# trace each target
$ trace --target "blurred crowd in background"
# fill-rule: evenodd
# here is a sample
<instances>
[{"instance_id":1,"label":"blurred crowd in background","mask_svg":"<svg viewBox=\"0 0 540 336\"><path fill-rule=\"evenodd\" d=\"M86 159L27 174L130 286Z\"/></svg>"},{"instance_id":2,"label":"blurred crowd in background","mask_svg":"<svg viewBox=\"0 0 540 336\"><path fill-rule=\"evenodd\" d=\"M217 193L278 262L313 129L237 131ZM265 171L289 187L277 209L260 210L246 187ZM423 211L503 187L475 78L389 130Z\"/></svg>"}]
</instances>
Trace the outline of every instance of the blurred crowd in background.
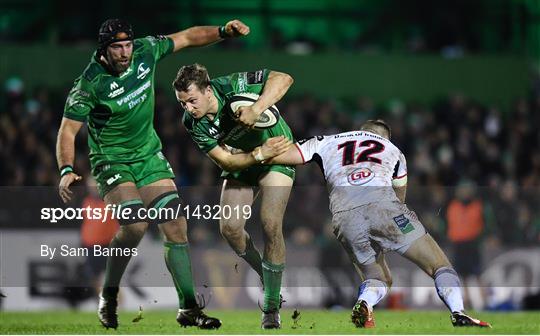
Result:
<instances>
[{"instance_id":1,"label":"blurred crowd in background","mask_svg":"<svg viewBox=\"0 0 540 336\"><path fill-rule=\"evenodd\" d=\"M299 54L305 54L330 50L375 52L440 53L449 57L458 57L464 54L483 52L497 52L540 56L540 46L538 42L540 22L538 18L540 7L537 0L478 0L474 1L460 0L408 0L405 6L400 0L342 0L337 3L332 0L232 0L226 1L204 0L155 0L151 2L140 0L97 1L66 6L62 0L41 1L37 0L4 1L0 8L0 42L32 43L44 45L70 44L75 45L94 44L96 39L96 22L102 22L108 17L123 17L128 15L137 36L156 34L168 34L193 25L223 24L232 18L241 17L244 22L253 28L249 39L232 40L220 44L219 48L238 49L270 49Z\"/></svg>"},{"instance_id":2,"label":"blurred crowd in background","mask_svg":"<svg viewBox=\"0 0 540 336\"><path fill-rule=\"evenodd\" d=\"M323 134L329 134L356 129L367 119L383 118L392 126L392 140L404 153L408 159L409 179L408 204L414 209L434 236L442 242L456 244L485 240L489 246L522 246L540 243L540 144L540 95L533 94L528 98L520 98L507 110L479 104L460 94L453 94L430 105L394 100L377 107L369 97L359 96L356 101L322 100L308 94L296 97L287 97L278 104L282 115L290 125L297 139ZM59 178L55 157L56 134L61 120L67 89L63 92L39 87L29 93L20 79L12 78L4 82L1 96L0 131L0 186L57 186ZM163 144L163 151L174 169L178 187L216 187L221 184L218 167L198 149L181 124L181 110L170 98L168 93L158 89L156 95L155 126ZM296 187L285 218L284 231L295 244L310 244L325 236L329 214L322 175L316 164L297 168ZM84 126L76 140L76 171L86 177L90 176L86 130ZM193 243L207 243L221 238L214 224L201 223L193 226ZM217 202L219 188L209 188L214 190L212 197Z\"/></svg>"}]
</instances>

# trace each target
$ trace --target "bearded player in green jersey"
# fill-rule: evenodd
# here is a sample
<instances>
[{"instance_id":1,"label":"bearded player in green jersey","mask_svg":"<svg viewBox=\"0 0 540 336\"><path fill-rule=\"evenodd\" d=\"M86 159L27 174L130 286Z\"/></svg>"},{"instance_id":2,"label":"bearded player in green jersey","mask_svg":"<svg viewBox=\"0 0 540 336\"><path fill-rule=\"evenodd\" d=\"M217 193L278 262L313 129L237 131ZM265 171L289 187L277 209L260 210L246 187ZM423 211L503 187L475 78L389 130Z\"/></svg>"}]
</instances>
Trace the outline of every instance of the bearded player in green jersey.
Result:
<instances>
[{"instance_id":1,"label":"bearded player in green jersey","mask_svg":"<svg viewBox=\"0 0 540 336\"><path fill-rule=\"evenodd\" d=\"M222 168L224 181L221 196L221 205L240 206L251 205L255 198L253 187L260 187L261 195L261 216L265 245L262 258L249 236L244 229L246 220L242 218L221 218L220 223L221 233L235 252L244 259L260 275L264 288L264 300L262 328L271 329L280 327L279 309L281 304L280 295L282 274L285 264L285 245L282 232L282 223L295 173L294 167L281 165L247 167L255 163L261 153L249 153L256 147L261 145L270 137L278 137L276 146L281 146L286 149L293 138L291 130L281 117L273 127L263 130L251 129L261 113L281 99L293 83L292 77L287 74L266 69L253 72L242 72L210 80L207 70L203 65L193 64L180 69L173 83L177 99L185 111L183 117L183 124L200 149ZM251 106L244 106L235 111L236 115L224 108L229 98L236 94L247 92L260 95L257 101ZM224 145L241 150L242 153L231 154ZM239 123L245 127L237 127ZM231 118L237 119L231 123Z\"/></svg>"},{"instance_id":2,"label":"bearded player in green jersey","mask_svg":"<svg viewBox=\"0 0 540 336\"><path fill-rule=\"evenodd\" d=\"M166 36L135 38L130 24L123 20L111 19L103 23L99 32L99 46L83 73L77 80L67 99L57 141L57 160L62 176L59 185L59 193L65 203L71 199L70 185L81 178L73 169L75 153L74 139L84 122L87 122L92 174L95 178L101 195L108 204L120 205L123 209L130 208L132 214L140 214L142 209L180 209L180 199L173 180L174 174L168 162L161 152L161 143L153 127L154 105L154 76L157 62L169 54L191 46L204 46L228 37L247 35L250 28L238 20L229 21L224 27L208 26L194 27ZM165 237L165 262L175 285L179 300L178 323L183 326L195 326L206 329L219 328L221 324L219 320L205 315L195 297L187 237L187 225L185 216L181 215L177 218L152 219L152 224L157 224ZM100 298L98 313L100 322L107 328L118 328L117 298L120 281L131 255L112 255L108 257L104 285ZM148 220L135 216L129 219L120 219L121 228L110 244L111 249L132 249L137 247L149 224Z\"/></svg>"}]
</instances>

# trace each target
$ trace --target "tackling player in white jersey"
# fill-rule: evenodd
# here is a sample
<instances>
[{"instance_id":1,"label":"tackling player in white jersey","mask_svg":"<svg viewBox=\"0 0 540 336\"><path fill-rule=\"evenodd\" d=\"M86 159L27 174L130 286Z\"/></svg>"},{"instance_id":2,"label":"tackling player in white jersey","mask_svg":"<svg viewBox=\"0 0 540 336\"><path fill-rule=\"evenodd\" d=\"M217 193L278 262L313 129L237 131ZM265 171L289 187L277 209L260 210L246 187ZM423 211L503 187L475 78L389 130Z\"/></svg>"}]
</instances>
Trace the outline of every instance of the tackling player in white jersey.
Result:
<instances>
[{"instance_id":1,"label":"tackling player in white jersey","mask_svg":"<svg viewBox=\"0 0 540 336\"><path fill-rule=\"evenodd\" d=\"M267 164L279 164L298 165L313 161L317 162L323 172L328 187L334 232L357 268L361 270L364 280L359 289L358 300L352 310L352 321L357 327L374 328L373 308L386 294L392 282L390 271L384 257L385 252L391 250L397 252L417 265L434 279L438 295L451 312L451 321L454 326L466 326L491 327L488 323L470 317L465 314L459 278L445 254L425 229L413 211L409 210L405 204L407 181L407 170L405 157L397 147L390 142L391 129L383 120L368 120L359 130L327 136L318 136L299 141L284 153L275 157L282 149L277 147L275 153L269 150L270 146L253 151Z\"/></svg>"}]
</instances>

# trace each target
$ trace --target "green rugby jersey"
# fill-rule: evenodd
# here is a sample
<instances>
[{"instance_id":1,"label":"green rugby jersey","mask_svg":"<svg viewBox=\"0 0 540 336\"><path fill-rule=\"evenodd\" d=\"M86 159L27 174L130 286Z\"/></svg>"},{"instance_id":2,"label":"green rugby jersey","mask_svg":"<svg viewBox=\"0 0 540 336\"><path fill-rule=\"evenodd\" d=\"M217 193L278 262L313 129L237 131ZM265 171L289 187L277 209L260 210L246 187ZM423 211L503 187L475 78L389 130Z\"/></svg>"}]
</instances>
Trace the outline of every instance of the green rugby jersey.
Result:
<instances>
[{"instance_id":1,"label":"green rugby jersey","mask_svg":"<svg viewBox=\"0 0 540 336\"><path fill-rule=\"evenodd\" d=\"M189 133L200 149L206 153L222 143L244 151L250 151L254 148L264 143L266 139L280 135L284 135L292 140L293 138L291 130L282 117L280 116L277 124L270 128L263 130L257 130L246 128L236 122L230 113L225 113L226 109L223 108L228 99L239 93L250 93L261 94L264 86L268 78L269 70L265 69L260 71L235 73L227 76L216 78L211 80L211 86L219 104L218 110L213 120L210 120L206 115L199 119L195 119L186 111L184 111L183 119L183 123Z\"/></svg>"},{"instance_id":2,"label":"green rugby jersey","mask_svg":"<svg viewBox=\"0 0 540 336\"><path fill-rule=\"evenodd\" d=\"M148 157L161 150L161 143L153 127L154 107L155 103L154 94L154 75L157 62L166 55L173 51L174 44L171 39L163 36L157 37L150 36L145 38L135 39L133 43L133 52L131 65L125 72L118 76L112 75L95 59L95 52L90 62L80 77L75 80L75 84L68 96L64 110L64 117L79 121L86 121L88 126L88 143L90 150L90 161L93 168L106 163L122 163L139 161Z\"/></svg>"}]
</instances>

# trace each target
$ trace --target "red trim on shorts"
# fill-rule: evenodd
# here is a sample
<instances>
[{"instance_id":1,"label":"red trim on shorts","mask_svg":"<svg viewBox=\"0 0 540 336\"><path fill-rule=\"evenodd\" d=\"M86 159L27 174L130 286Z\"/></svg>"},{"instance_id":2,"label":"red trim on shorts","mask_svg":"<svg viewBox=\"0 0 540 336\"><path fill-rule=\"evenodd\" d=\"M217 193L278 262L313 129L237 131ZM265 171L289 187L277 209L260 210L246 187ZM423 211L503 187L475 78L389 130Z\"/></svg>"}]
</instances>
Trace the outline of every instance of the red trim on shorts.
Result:
<instances>
[{"instance_id":1,"label":"red trim on shorts","mask_svg":"<svg viewBox=\"0 0 540 336\"><path fill-rule=\"evenodd\" d=\"M405 174L401 176L395 177L392 179L400 179L408 175L407 174L406 172Z\"/></svg>"}]
</instances>

